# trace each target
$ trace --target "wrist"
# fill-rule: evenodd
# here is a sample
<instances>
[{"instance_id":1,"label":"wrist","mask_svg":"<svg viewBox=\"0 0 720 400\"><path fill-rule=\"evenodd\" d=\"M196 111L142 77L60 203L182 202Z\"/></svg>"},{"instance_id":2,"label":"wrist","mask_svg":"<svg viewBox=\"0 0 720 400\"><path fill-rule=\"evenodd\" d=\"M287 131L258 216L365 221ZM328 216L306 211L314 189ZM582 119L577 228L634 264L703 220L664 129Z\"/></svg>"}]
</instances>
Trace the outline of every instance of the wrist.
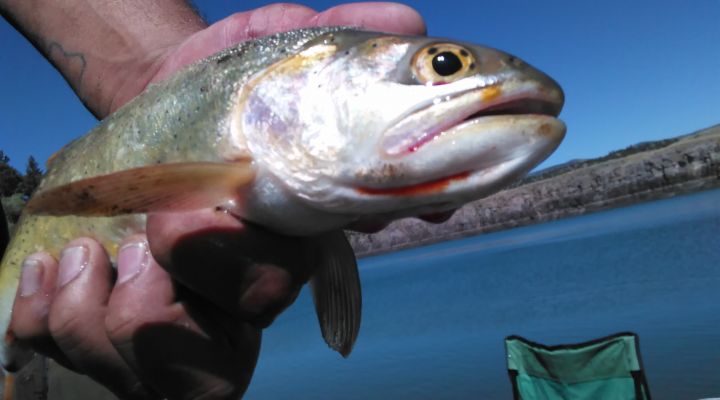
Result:
<instances>
[{"instance_id":1,"label":"wrist","mask_svg":"<svg viewBox=\"0 0 720 400\"><path fill-rule=\"evenodd\" d=\"M121 7L115 0L6 0L0 3L0 11L5 18L26 36L41 53L57 68L85 105L97 117L101 119L141 92L153 76L166 54L188 37L206 26L204 22L188 5L185 0L158 0L151 2L143 0L124 0Z\"/></svg>"},{"instance_id":2,"label":"wrist","mask_svg":"<svg viewBox=\"0 0 720 400\"><path fill-rule=\"evenodd\" d=\"M172 46L136 54L124 61L117 60L102 67L93 75L88 76L83 85L76 92L87 108L97 117L101 119L107 116L141 93L154 78L167 56L176 46Z\"/></svg>"}]
</instances>

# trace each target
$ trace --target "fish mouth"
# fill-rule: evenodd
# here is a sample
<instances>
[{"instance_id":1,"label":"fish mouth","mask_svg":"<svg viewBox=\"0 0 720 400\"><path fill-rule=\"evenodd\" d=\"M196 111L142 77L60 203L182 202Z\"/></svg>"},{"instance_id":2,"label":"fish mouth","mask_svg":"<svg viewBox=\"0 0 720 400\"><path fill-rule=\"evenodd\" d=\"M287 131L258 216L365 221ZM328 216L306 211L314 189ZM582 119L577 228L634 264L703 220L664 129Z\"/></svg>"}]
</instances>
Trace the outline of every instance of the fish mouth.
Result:
<instances>
[{"instance_id":1,"label":"fish mouth","mask_svg":"<svg viewBox=\"0 0 720 400\"><path fill-rule=\"evenodd\" d=\"M545 115L554 117L558 116L562 108L562 104L542 96L537 97L531 97L510 99L500 103L482 109L465 118L462 122L487 116L500 115L521 115L530 114Z\"/></svg>"},{"instance_id":2,"label":"fish mouth","mask_svg":"<svg viewBox=\"0 0 720 400\"><path fill-rule=\"evenodd\" d=\"M440 101L436 99L432 104L412 113L397 124L386 133L383 145L386 155L392 157L402 156L419 151L422 147L436 139L460 124L490 116L539 115L558 117L563 106L564 96L559 89L539 87L532 85L515 84L508 88L503 87L508 85L495 85L466 91Z\"/></svg>"},{"instance_id":3,"label":"fish mouth","mask_svg":"<svg viewBox=\"0 0 720 400\"><path fill-rule=\"evenodd\" d=\"M445 109L433 110L437 104L416 111L392 128L383 145L386 157L392 159L401 158L410 171L406 175L407 179L402 185L382 185L356 188L360 194L378 196L427 196L446 192L452 188L468 189L473 186L494 187L520 177L542 161L557 148L565 133L565 125L557 118L565 101L560 88L517 84L510 87L493 86L467 91L446 101ZM427 165L437 165L436 173L428 173ZM428 128L413 132L423 126Z\"/></svg>"}]
</instances>

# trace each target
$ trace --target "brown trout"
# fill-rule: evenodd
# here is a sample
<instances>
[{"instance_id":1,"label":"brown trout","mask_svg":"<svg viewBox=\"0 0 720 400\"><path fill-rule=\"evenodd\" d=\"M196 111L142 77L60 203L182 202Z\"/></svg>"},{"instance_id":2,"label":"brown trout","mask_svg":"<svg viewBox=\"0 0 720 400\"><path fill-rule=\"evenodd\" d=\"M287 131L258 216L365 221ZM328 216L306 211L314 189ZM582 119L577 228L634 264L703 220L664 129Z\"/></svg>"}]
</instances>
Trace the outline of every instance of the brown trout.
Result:
<instances>
[{"instance_id":1,"label":"brown trout","mask_svg":"<svg viewBox=\"0 0 720 400\"><path fill-rule=\"evenodd\" d=\"M311 284L321 331L328 345L346 357L351 350L360 326L361 296L355 257L341 229L405 217L444 212L490 194L527 173L557 148L565 133L565 125L556 118L564 102L562 90L555 81L514 56L489 48L444 39L400 36L345 28L313 28L278 34L239 45L191 65L164 82L156 84L103 121L89 133L66 146L48 161L48 172L26 209L0 266L0 330L7 331L23 259L32 252L43 250L57 256L64 243L81 235L100 239L114 259L120 239L144 229L146 213L216 207L281 234L309 237L320 250L322 262ZM7 335L2 348L2 365L18 367L21 357L12 344L12 335Z\"/></svg>"}]
</instances>

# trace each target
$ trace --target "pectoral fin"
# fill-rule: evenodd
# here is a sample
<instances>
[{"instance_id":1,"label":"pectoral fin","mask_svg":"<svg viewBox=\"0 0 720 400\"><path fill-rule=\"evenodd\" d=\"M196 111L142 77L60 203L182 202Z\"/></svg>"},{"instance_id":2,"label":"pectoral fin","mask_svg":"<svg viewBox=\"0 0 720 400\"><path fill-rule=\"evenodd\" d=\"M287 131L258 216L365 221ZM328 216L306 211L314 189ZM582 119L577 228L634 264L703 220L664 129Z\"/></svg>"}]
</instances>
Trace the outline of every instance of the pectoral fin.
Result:
<instances>
[{"instance_id":1,"label":"pectoral fin","mask_svg":"<svg viewBox=\"0 0 720 400\"><path fill-rule=\"evenodd\" d=\"M343 357L347 357L351 352L360 328L362 303L361 290L357 265L353 250L342 231L336 231L313 239L316 246L316 261L320 263L318 270L311 281L311 286L316 310L323 338L330 347L340 353Z\"/></svg>"},{"instance_id":2,"label":"pectoral fin","mask_svg":"<svg viewBox=\"0 0 720 400\"><path fill-rule=\"evenodd\" d=\"M200 162L161 164L131 169L85 179L41 191L34 195L26 207L26 211L35 214L54 215L111 216L125 214L159 211L170 211L191 210L217 206L229 199L236 197L239 190L253 180L255 174L249 159L237 162L223 163Z\"/></svg>"}]
</instances>

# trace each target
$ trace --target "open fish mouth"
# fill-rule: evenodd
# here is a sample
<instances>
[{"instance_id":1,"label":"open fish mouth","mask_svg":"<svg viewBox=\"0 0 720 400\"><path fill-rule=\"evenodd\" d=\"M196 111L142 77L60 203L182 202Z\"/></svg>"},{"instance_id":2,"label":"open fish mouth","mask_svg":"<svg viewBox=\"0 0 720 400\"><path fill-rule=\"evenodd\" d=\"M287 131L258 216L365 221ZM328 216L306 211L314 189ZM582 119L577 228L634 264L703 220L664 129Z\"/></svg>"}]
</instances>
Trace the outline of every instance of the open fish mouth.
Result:
<instances>
[{"instance_id":1,"label":"open fish mouth","mask_svg":"<svg viewBox=\"0 0 720 400\"><path fill-rule=\"evenodd\" d=\"M557 118L563 106L563 94L556 90L550 90L531 85L514 89L503 89L502 85L496 85L467 91L442 99L436 99L432 104L414 112L399 122L386 133L384 143L385 153L390 156L400 156L416 152L426 145L457 126L481 118L491 116L530 115L544 115Z\"/></svg>"},{"instance_id":2,"label":"open fish mouth","mask_svg":"<svg viewBox=\"0 0 720 400\"><path fill-rule=\"evenodd\" d=\"M561 110L562 104L542 96L530 97L510 99L500 103L486 107L472 114L462 122L486 116L497 115L511 115L534 114L545 115L557 117Z\"/></svg>"},{"instance_id":3,"label":"open fish mouth","mask_svg":"<svg viewBox=\"0 0 720 400\"><path fill-rule=\"evenodd\" d=\"M542 161L557 148L565 133L565 125L557 119L563 105L562 91L531 85L520 86L512 89L505 90L495 86L466 91L437 104L415 111L389 130L384 142L385 155L391 158L403 158L406 164L412 166L415 159L424 166L438 164L437 174L427 175L427 167L423 177L408 173L409 180L400 185L373 187L358 187L358 192L369 195L412 196L438 194L451 188L466 188L476 185L495 185L496 182L520 176ZM498 177L481 180L477 176L493 174Z\"/></svg>"}]
</instances>

